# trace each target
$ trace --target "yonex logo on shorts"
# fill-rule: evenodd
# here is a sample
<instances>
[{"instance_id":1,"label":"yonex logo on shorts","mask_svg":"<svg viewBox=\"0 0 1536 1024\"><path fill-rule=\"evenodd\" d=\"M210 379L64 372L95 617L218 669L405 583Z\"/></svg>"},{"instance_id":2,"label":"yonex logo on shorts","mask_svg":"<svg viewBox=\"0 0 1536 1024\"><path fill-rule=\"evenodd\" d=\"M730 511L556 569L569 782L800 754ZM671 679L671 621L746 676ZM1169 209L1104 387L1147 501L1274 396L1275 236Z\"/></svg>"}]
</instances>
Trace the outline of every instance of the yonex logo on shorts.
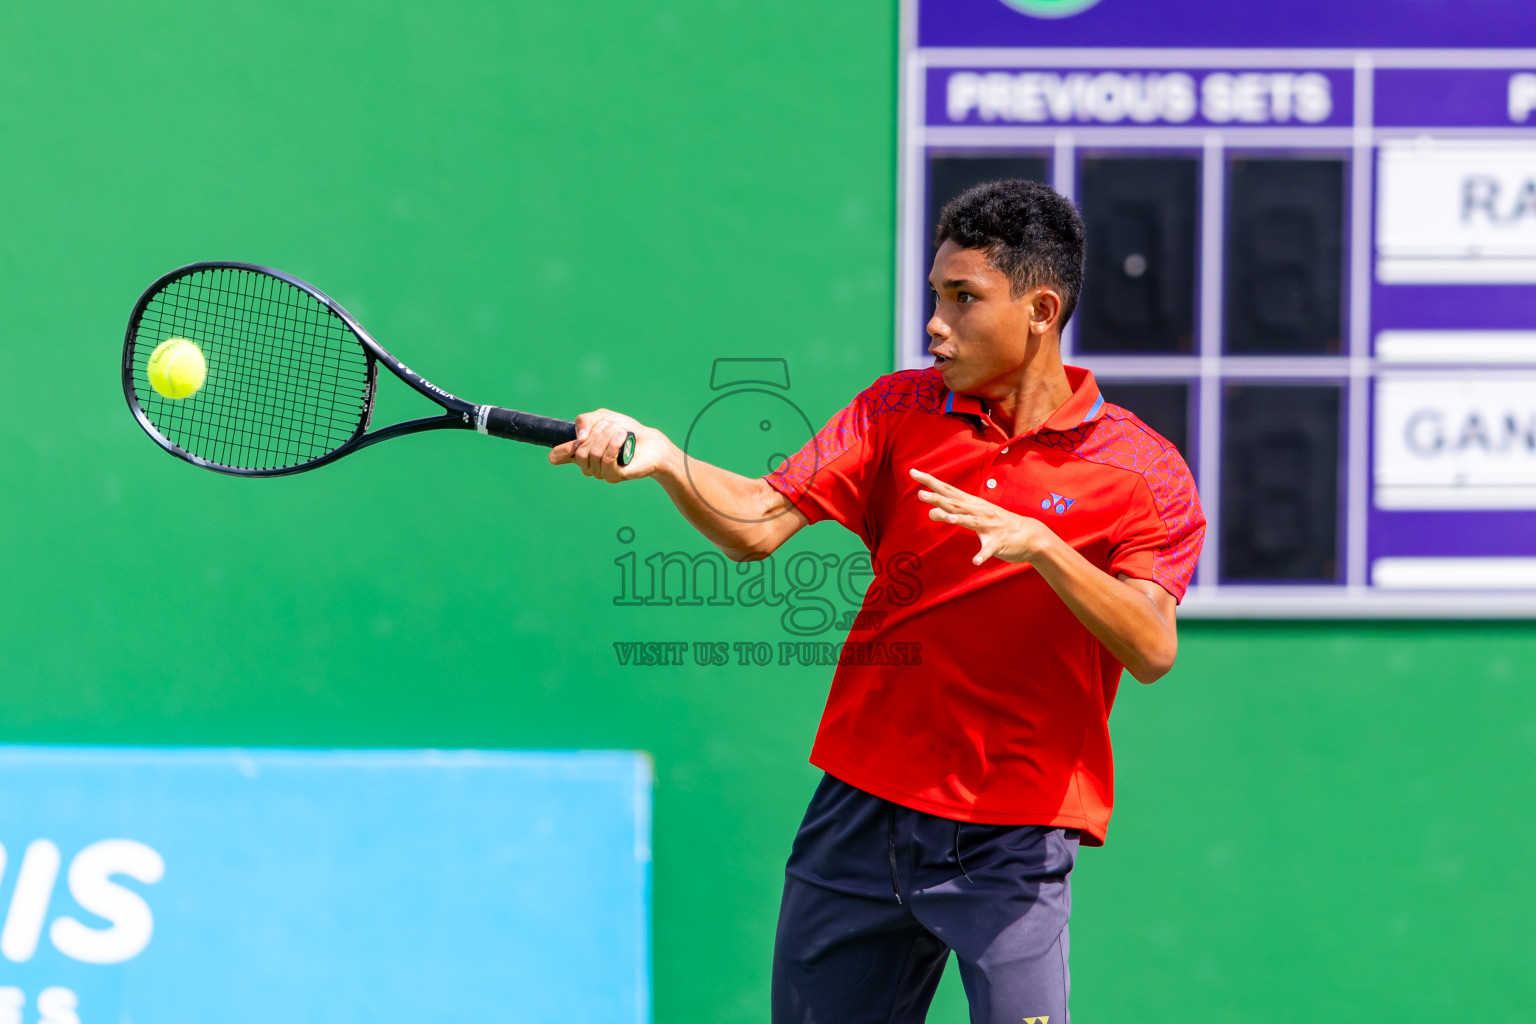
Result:
<instances>
[{"instance_id":1,"label":"yonex logo on shorts","mask_svg":"<svg viewBox=\"0 0 1536 1024\"><path fill-rule=\"evenodd\" d=\"M1025 1024L1049 1024L1049 1016L1040 1016L1036 1017L1030 1017L1022 1018Z\"/></svg>"},{"instance_id":2,"label":"yonex logo on shorts","mask_svg":"<svg viewBox=\"0 0 1536 1024\"><path fill-rule=\"evenodd\" d=\"M1051 493L1048 499L1042 500L1040 506L1042 510L1052 510L1057 514L1062 514L1074 504L1076 499L1066 498L1058 494Z\"/></svg>"}]
</instances>

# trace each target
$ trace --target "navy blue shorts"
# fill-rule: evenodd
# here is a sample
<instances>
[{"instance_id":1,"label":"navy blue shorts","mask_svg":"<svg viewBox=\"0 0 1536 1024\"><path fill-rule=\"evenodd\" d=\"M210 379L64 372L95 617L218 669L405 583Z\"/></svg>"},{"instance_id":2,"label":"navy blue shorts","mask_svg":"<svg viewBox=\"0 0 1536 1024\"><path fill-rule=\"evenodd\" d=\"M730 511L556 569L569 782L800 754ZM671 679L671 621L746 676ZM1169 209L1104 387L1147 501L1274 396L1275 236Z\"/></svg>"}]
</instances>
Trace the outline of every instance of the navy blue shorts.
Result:
<instances>
[{"instance_id":1,"label":"navy blue shorts","mask_svg":"<svg viewBox=\"0 0 1536 1024\"><path fill-rule=\"evenodd\" d=\"M788 866L775 946L772 986L772 1024L910 1024L923 1021L951 950L956 953L974 1024L1068 1024L1068 956L1069 878L1078 846L1078 831L1040 826L996 826L958 822L895 805L826 775L816 791L794 843Z\"/></svg>"}]
</instances>

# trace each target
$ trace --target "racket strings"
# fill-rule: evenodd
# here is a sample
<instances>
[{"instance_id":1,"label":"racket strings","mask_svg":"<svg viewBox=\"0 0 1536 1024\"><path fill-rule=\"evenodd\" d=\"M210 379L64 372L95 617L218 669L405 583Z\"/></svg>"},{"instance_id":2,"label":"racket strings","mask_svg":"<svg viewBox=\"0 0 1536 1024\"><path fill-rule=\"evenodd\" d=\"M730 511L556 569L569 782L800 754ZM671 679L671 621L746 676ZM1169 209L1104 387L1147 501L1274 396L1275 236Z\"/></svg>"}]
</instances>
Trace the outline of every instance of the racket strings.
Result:
<instances>
[{"instance_id":1,"label":"racket strings","mask_svg":"<svg viewBox=\"0 0 1536 1024\"><path fill-rule=\"evenodd\" d=\"M330 453L362 431L368 410L370 366L364 349L343 320L313 296L281 279L241 268L217 267L192 272L169 283L147 303L136 326L133 354L134 393L149 422L172 444L203 460L240 470L277 470L305 464ZM147 360L157 345L171 337L189 338L201 348L207 362L207 383L190 398L171 401L152 389L147 378Z\"/></svg>"}]
</instances>

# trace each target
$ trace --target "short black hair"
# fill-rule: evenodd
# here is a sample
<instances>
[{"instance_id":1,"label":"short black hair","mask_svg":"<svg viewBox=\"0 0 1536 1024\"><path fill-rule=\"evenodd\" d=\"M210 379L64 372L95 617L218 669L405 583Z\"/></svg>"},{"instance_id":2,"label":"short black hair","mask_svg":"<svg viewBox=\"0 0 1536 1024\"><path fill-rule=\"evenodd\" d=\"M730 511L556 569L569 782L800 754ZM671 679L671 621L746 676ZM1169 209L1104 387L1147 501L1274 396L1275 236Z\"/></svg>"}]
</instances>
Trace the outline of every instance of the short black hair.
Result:
<instances>
[{"instance_id":1,"label":"short black hair","mask_svg":"<svg viewBox=\"0 0 1536 1024\"><path fill-rule=\"evenodd\" d=\"M1016 297L1035 287L1052 284L1062 295L1062 312L1059 323L1063 328L1074 311L1081 291L1085 253L1085 229L1080 215L1073 203L1045 184L1022 179L1006 179L975 185L947 203L940 213L934 239L935 249L950 239L962 248L984 250L991 264L1011 280L1011 294Z\"/></svg>"}]
</instances>

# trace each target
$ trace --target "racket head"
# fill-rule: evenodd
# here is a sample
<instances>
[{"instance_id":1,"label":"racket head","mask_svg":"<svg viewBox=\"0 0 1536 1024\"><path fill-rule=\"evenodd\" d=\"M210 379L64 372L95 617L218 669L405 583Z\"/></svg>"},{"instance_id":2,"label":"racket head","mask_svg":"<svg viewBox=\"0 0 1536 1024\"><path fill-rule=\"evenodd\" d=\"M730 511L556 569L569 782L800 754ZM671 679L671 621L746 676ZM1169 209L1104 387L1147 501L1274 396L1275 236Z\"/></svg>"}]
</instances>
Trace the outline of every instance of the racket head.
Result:
<instances>
[{"instance_id":1,"label":"racket head","mask_svg":"<svg viewBox=\"0 0 1536 1024\"><path fill-rule=\"evenodd\" d=\"M284 272L250 263L216 261L187 264L159 278L138 299L127 327L121 378L127 402L143 429L166 451L204 468L242 476L276 476L315 468L354 449L368 428L376 388L377 358L386 355L347 312L318 289ZM208 368L203 386L188 398L170 399L153 390L146 371L153 349L171 338L188 338L201 348Z\"/></svg>"}]
</instances>

